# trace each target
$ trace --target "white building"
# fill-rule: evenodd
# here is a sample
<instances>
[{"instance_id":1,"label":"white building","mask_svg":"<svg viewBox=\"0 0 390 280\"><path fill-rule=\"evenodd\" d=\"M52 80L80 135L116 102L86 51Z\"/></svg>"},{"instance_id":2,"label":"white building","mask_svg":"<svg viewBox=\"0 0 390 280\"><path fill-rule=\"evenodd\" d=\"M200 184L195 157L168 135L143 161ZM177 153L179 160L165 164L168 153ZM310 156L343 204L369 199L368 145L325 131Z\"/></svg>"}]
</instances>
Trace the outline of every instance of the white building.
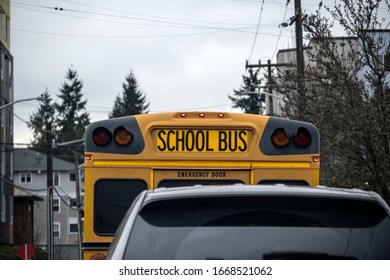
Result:
<instances>
[{"instance_id":1,"label":"white building","mask_svg":"<svg viewBox=\"0 0 390 280\"><path fill-rule=\"evenodd\" d=\"M53 229L54 259L79 259L79 251L78 217L76 207L76 171L75 164L53 157L53 181L54 185L53 198ZM41 247L47 249L47 179L47 158L45 154L27 149L18 149L14 151L14 183L44 200L34 202L34 245Z\"/></svg>"},{"instance_id":2,"label":"white building","mask_svg":"<svg viewBox=\"0 0 390 280\"><path fill-rule=\"evenodd\" d=\"M382 68L386 72L385 81L390 84L390 30L368 30L368 34L373 38L373 42L378 45L373 49L377 50L377 59L376 61L379 65L378 69ZM363 53L358 37L335 37L336 47L336 51L340 56L345 57L353 50L358 53ZM287 73L291 71L296 71L296 48L292 48L288 49L279 50L277 56L277 64L285 64L289 63L295 66L284 66L278 67L278 73ZM317 51L316 46L309 43L309 45L304 48L304 63L305 67L310 66L315 66L315 61L310 61L306 51L310 50L313 54ZM365 80L364 76L371 70L367 65L362 68L357 77L362 80ZM280 100L274 101L274 112L280 112L280 107L284 105ZM269 109L270 104L267 104L267 113Z\"/></svg>"}]
</instances>

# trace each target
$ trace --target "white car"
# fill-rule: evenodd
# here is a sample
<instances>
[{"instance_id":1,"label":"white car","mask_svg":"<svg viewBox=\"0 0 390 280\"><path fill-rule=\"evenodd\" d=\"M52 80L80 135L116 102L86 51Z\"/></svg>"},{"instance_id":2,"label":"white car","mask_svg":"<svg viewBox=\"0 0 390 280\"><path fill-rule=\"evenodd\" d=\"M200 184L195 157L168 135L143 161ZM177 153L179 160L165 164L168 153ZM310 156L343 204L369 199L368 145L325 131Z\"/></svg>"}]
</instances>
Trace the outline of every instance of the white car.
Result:
<instances>
[{"instance_id":1,"label":"white car","mask_svg":"<svg viewBox=\"0 0 390 280\"><path fill-rule=\"evenodd\" d=\"M275 185L242 186L202 186L159 189L152 191L145 191L139 195L125 216L116 234L108 254L108 259L135 259L139 260L154 259L183 259L187 260L218 259L390 259L390 208L378 194L355 189L341 189L321 187L306 187Z\"/></svg>"}]
</instances>

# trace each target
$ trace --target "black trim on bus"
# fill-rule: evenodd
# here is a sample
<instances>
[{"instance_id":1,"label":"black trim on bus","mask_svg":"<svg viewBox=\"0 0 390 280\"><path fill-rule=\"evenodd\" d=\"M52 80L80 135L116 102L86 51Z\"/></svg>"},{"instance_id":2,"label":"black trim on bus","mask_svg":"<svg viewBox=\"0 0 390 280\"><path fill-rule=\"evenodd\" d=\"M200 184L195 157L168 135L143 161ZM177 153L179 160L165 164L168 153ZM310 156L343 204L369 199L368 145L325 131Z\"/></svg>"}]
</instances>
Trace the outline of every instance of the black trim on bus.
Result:
<instances>
[{"instance_id":1,"label":"black trim on bus","mask_svg":"<svg viewBox=\"0 0 390 280\"><path fill-rule=\"evenodd\" d=\"M307 181L303 180L262 180L257 183L260 185L270 185L281 184L293 186L308 186L310 185Z\"/></svg>"},{"instance_id":2,"label":"black trim on bus","mask_svg":"<svg viewBox=\"0 0 390 280\"><path fill-rule=\"evenodd\" d=\"M111 243L107 242L94 242L90 243L85 242L87 243L82 243L82 251L95 251L108 250L109 247Z\"/></svg>"},{"instance_id":3,"label":"black trim on bus","mask_svg":"<svg viewBox=\"0 0 390 280\"><path fill-rule=\"evenodd\" d=\"M309 154L319 154L319 150L320 144L319 145L320 138L318 129L313 125L309 123L273 117L270 117L267 123L260 141L259 147L262 153L269 156L284 155ZM311 136L312 140L310 145L305 148L301 148L297 147L291 143L285 147L281 148L276 146L272 144L272 136L276 128L283 128L289 135L293 135L300 127L304 128L308 130Z\"/></svg>"},{"instance_id":4,"label":"black trim on bus","mask_svg":"<svg viewBox=\"0 0 390 280\"><path fill-rule=\"evenodd\" d=\"M170 179L166 179L161 181L160 181L157 187L158 188L165 188L186 187L190 187L196 185L223 185L242 184L246 184L241 180L237 179L217 180L199 180L201 179L195 180L184 180Z\"/></svg>"},{"instance_id":5,"label":"black trim on bus","mask_svg":"<svg viewBox=\"0 0 390 280\"><path fill-rule=\"evenodd\" d=\"M128 116L124 117L98 121L91 124L86 128L85 137L85 152L111 153L116 154L140 154L145 147L145 142L141 131L138 122L134 116ZM120 146L116 144L113 140L107 145L103 147L94 144L92 135L94 130L99 127L104 127L110 131L113 136L115 131L119 127L125 127L133 135L133 139L130 145L126 146Z\"/></svg>"}]
</instances>

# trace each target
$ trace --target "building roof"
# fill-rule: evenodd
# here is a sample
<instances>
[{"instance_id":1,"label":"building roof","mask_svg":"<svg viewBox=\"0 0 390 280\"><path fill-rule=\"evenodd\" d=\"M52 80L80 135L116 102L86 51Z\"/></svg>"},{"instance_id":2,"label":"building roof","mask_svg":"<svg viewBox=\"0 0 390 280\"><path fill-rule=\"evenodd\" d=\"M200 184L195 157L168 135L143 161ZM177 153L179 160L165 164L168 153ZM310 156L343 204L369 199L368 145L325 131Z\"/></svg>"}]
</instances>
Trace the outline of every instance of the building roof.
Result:
<instances>
[{"instance_id":1,"label":"building roof","mask_svg":"<svg viewBox=\"0 0 390 280\"><path fill-rule=\"evenodd\" d=\"M18 186L14 185L14 197L17 198L23 198L28 199L34 201L42 201L44 200L40 197L24 189L20 189Z\"/></svg>"},{"instance_id":2,"label":"building roof","mask_svg":"<svg viewBox=\"0 0 390 280\"><path fill-rule=\"evenodd\" d=\"M14 152L14 172L33 171L39 171L46 172L47 168L47 159L46 154L41 153L33 150L27 149L15 149ZM66 171L75 170L75 166L74 164L55 157L53 157L53 170L58 171Z\"/></svg>"}]
</instances>

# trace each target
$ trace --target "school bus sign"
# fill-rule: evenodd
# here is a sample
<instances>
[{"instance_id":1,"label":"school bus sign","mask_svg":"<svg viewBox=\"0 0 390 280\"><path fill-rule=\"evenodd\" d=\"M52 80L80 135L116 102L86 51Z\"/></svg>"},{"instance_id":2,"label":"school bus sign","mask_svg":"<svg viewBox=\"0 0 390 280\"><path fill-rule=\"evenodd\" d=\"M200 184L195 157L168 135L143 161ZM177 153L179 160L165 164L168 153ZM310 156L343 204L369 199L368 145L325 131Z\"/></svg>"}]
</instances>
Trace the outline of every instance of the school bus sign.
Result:
<instances>
[{"instance_id":1,"label":"school bus sign","mask_svg":"<svg viewBox=\"0 0 390 280\"><path fill-rule=\"evenodd\" d=\"M156 144L157 151L162 152L240 152L244 152L248 151L248 137L249 133L248 130L207 130L203 129L191 130L165 129L159 129L156 134L157 137Z\"/></svg>"}]
</instances>

